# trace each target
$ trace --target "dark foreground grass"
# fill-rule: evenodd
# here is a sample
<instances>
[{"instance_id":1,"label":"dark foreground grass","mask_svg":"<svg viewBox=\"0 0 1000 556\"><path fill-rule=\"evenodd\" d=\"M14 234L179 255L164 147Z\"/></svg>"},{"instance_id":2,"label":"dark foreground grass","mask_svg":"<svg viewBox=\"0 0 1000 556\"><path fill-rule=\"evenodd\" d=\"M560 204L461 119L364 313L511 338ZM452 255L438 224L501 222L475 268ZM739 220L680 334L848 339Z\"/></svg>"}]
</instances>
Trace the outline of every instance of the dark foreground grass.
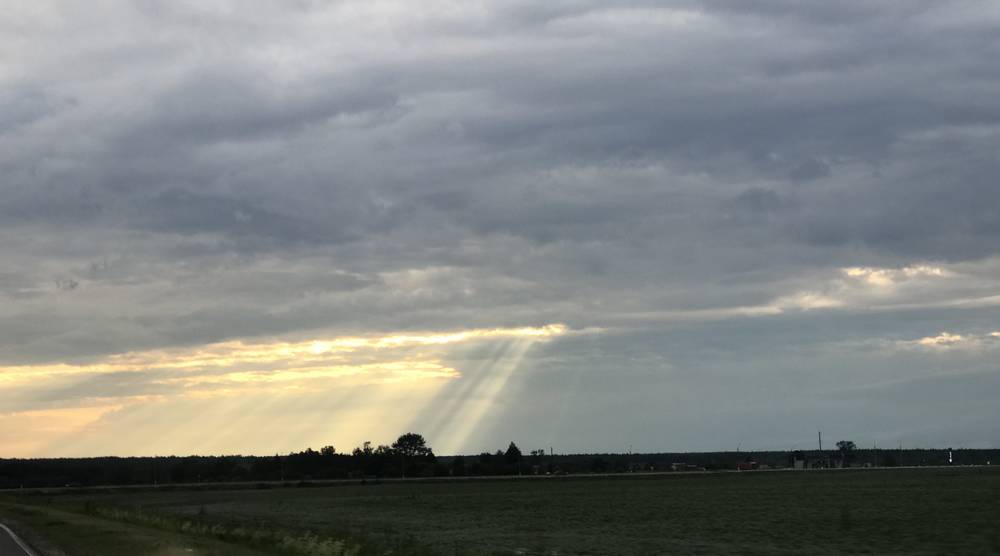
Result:
<instances>
[{"instance_id":1,"label":"dark foreground grass","mask_svg":"<svg viewBox=\"0 0 1000 556\"><path fill-rule=\"evenodd\" d=\"M241 546L223 542L204 536L183 534L111 520L75 512L69 512L50 507L15 504L0 502L0 519L9 524L43 556L106 556L123 555L178 556L262 556L267 553Z\"/></svg>"},{"instance_id":2,"label":"dark foreground grass","mask_svg":"<svg viewBox=\"0 0 1000 556\"><path fill-rule=\"evenodd\" d=\"M80 493L20 498L19 503L60 509L165 529L192 522L284 532L293 538L308 532L316 538L349 539L361 554L579 554L602 555L668 554L1000 554L1000 469L988 468L760 472L595 478L558 477L526 480L416 482L259 490ZM295 547L270 547L274 553L295 553Z\"/></svg>"}]
</instances>

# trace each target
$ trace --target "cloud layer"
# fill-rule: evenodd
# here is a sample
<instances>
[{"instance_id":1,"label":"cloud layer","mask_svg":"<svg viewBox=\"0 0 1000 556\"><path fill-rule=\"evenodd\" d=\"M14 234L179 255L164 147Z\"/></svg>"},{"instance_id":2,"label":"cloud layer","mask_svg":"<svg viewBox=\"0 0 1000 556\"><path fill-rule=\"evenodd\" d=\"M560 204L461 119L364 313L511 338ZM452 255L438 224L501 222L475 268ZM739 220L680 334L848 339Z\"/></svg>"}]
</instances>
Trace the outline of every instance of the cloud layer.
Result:
<instances>
[{"instance_id":1,"label":"cloud layer","mask_svg":"<svg viewBox=\"0 0 1000 556\"><path fill-rule=\"evenodd\" d=\"M970 402L963 383L1000 397L1000 370L984 350L904 350L929 338L988 338L1000 298L1000 161L999 40L1000 7L980 2L596 1L420 3L390 1L108 2L81 6L55 2L13 2L0 26L0 328L0 367L87 366L135 352L188 352L224 342L270 345L333 338L544 326L553 322L588 331L526 349L473 430L429 439L454 450L479 450L514 440L579 450L618 449L619 438L649 449L718 449L737 444L785 448L812 438L816 426L888 442L998 445L993 410ZM215 406L160 407L131 387L137 374L104 373L89 383L39 382L25 397L22 384L0 376L0 400L22 400L1 410L4 431L44 428L29 411L57 410L38 401L67 390L100 396L121 422L145 423ZM245 442L236 435L198 441L198 450L271 452L268 442ZM467 380L479 361L456 352L440 361ZM72 430L100 416L81 404L82 418L53 418ZM966 421L941 425L937 409L962 411ZM934 411L919 401L929 391L946 392ZM161 370L143 368L142 385L159 384ZM177 448L120 444L115 453ZM369 402L371 416L392 412L392 404ZM294 440L324 442L320 427ZM294 414L293 404L276 404L271 416ZM730 432L733 420L758 424ZM800 414L816 416L803 431Z\"/></svg>"}]
</instances>

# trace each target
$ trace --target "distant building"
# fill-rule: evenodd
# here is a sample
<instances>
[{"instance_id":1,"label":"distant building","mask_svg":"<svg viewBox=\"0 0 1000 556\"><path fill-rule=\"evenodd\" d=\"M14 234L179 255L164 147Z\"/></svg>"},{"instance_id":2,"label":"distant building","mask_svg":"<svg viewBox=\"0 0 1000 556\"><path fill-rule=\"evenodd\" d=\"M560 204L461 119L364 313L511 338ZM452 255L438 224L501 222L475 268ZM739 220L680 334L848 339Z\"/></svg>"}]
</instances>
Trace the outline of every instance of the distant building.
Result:
<instances>
[{"instance_id":1,"label":"distant building","mask_svg":"<svg viewBox=\"0 0 1000 556\"><path fill-rule=\"evenodd\" d=\"M737 470L743 471L756 470L759 468L759 464L751 458L747 458L745 461L737 463Z\"/></svg>"},{"instance_id":2,"label":"distant building","mask_svg":"<svg viewBox=\"0 0 1000 556\"><path fill-rule=\"evenodd\" d=\"M792 467L795 469L806 469L808 466L808 462L803 452L799 451L795 451L792 455Z\"/></svg>"},{"instance_id":3,"label":"distant building","mask_svg":"<svg viewBox=\"0 0 1000 556\"><path fill-rule=\"evenodd\" d=\"M697 465L680 462L675 462L670 464L670 471L703 471L706 469L704 467Z\"/></svg>"}]
</instances>

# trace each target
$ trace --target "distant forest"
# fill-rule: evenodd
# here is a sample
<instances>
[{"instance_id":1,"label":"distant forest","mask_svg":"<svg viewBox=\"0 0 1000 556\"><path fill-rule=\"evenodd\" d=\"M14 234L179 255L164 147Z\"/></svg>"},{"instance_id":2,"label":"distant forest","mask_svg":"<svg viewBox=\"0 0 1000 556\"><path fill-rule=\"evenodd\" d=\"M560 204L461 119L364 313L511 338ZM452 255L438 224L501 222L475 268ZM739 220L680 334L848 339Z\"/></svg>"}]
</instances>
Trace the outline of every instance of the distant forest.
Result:
<instances>
[{"instance_id":1,"label":"distant forest","mask_svg":"<svg viewBox=\"0 0 1000 556\"><path fill-rule=\"evenodd\" d=\"M532 450L525 454L512 441L506 448L474 455L436 456L420 434L406 433L390 445L373 446L368 442L348 453L340 453L332 446L275 456L196 456L0 459L0 489L111 486L167 485L201 483L257 483L262 487L275 482L306 483L310 481L348 479L373 482L383 479L515 475L547 475L743 469L790 468L800 459L809 467L843 466L874 467L1000 464L1000 449L877 449L859 449L849 442L849 450L616 454L553 454L542 449Z\"/></svg>"}]
</instances>

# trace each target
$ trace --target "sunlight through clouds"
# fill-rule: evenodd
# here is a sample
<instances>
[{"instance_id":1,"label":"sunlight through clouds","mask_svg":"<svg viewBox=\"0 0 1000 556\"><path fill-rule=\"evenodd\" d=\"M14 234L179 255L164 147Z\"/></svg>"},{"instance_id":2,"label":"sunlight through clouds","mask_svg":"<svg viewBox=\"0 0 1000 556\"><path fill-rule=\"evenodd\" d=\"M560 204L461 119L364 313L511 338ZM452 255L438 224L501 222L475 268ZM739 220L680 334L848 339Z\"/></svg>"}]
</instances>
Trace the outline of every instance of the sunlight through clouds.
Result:
<instances>
[{"instance_id":1,"label":"sunlight through clouds","mask_svg":"<svg viewBox=\"0 0 1000 556\"><path fill-rule=\"evenodd\" d=\"M532 344L568 333L564 324L542 326L307 339L294 341L229 341L195 347L129 352L82 364L61 363L0 367L0 405L0 422L8 429L27 419L43 420L51 416L66 426L58 430L47 430L29 443L9 441L25 453L86 453L121 445L113 453L188 451L200 446L210 451L226 446L251 452L270 449L272 438L260 438L260 431L282 432L294 449L294 442L343 441L375 433L392 434L425 408L445 383L465 378L463 371L445 362L454 346L483 342L503 346L500 357L477 369L487 375L477 377L469 399L461 408L464 415L458 430L442 432L452 438L467 436L481 419ZM120 427L137 420L158 433L136 437Z\"/></svg>"},{"instance_id":2,"label":"sunlight through clouds","mask_svg":"<svg viewBox=\"0 0 1000 556\"><path fill-rule=\"evenodd\" d=\"M414 377L452 373L443 367L418 363L395 361L380 365L355 364L363 358L377 353L408 352L415 348L441 346L469 341L509 338L542 338L560 335L566 332L564 324L538 327L482 329L445 333L390 335L378 337L346 337L323 340L317 339L292 342L266 342L256 343L237 341L217 343L199 347L162 350L139 351L113 355L97 362L81 364L62 363L0 367L0 383L30 381L61 376L156 370L179 371L199 377L210 375L215 382L228 377L234 382L279 381L300 378L341 376L382 371L404 374L412 370ZM179 374L178 380L183 381L190 378ZM281 373L300 373L283 377Z\"/></svg>"},{"instance_id":3,"label":"sunlight through clouds","mask_svg":"<svg viewBox=\"0 0 1000 556\"><path fill-rule=\"evenodd\" d=\"M0 29L0 427L43 430L33 454L263 450L247 431L270 437L276 449L303 449L302 443L380 441L413 425L441 450L467 442L485 450L511 441L540 447L553 438L582 450L619 449L622 434L651 447L711 450L732 445L780 446L806 432L774 396L802 405L797 411L901 434L911 429L942 440L941 411L969 410L959 382L935 412L917 402L863 404L840 389L867 387L865 368L888 375L962 367L992 377L978 391L1000 392L993 340L1000 300L1000 117L1000 73L996 69L1000 3L743 0L648 2L486 0L481 2L377 0L62 2L54 0L10 0ZM83 409L64 434L22 419L24 413ZM690 416L720 406L749 424L738 432L725 421ZM999 443L995 425L961 438ZM994 422L992 409L977 409L976 423Z\"/></svg>"},{"instance_id":4,"label":"sunlight through clouds","mask_svg":"<svg viewBox=\"0 0 1000 556\"><path fill-rule=\"evenodd\" d=\"M499 400L506 385L535 341L535 337L523 337L510 340L501 356L491 361L482 373L482 379L470 390L461 397L459 405L446 413L442 413L445 425L444 432L439 436L445 441L442 447L445 453L459 453L476 430L490 410Z\"/></svg>"}]
</instances>

